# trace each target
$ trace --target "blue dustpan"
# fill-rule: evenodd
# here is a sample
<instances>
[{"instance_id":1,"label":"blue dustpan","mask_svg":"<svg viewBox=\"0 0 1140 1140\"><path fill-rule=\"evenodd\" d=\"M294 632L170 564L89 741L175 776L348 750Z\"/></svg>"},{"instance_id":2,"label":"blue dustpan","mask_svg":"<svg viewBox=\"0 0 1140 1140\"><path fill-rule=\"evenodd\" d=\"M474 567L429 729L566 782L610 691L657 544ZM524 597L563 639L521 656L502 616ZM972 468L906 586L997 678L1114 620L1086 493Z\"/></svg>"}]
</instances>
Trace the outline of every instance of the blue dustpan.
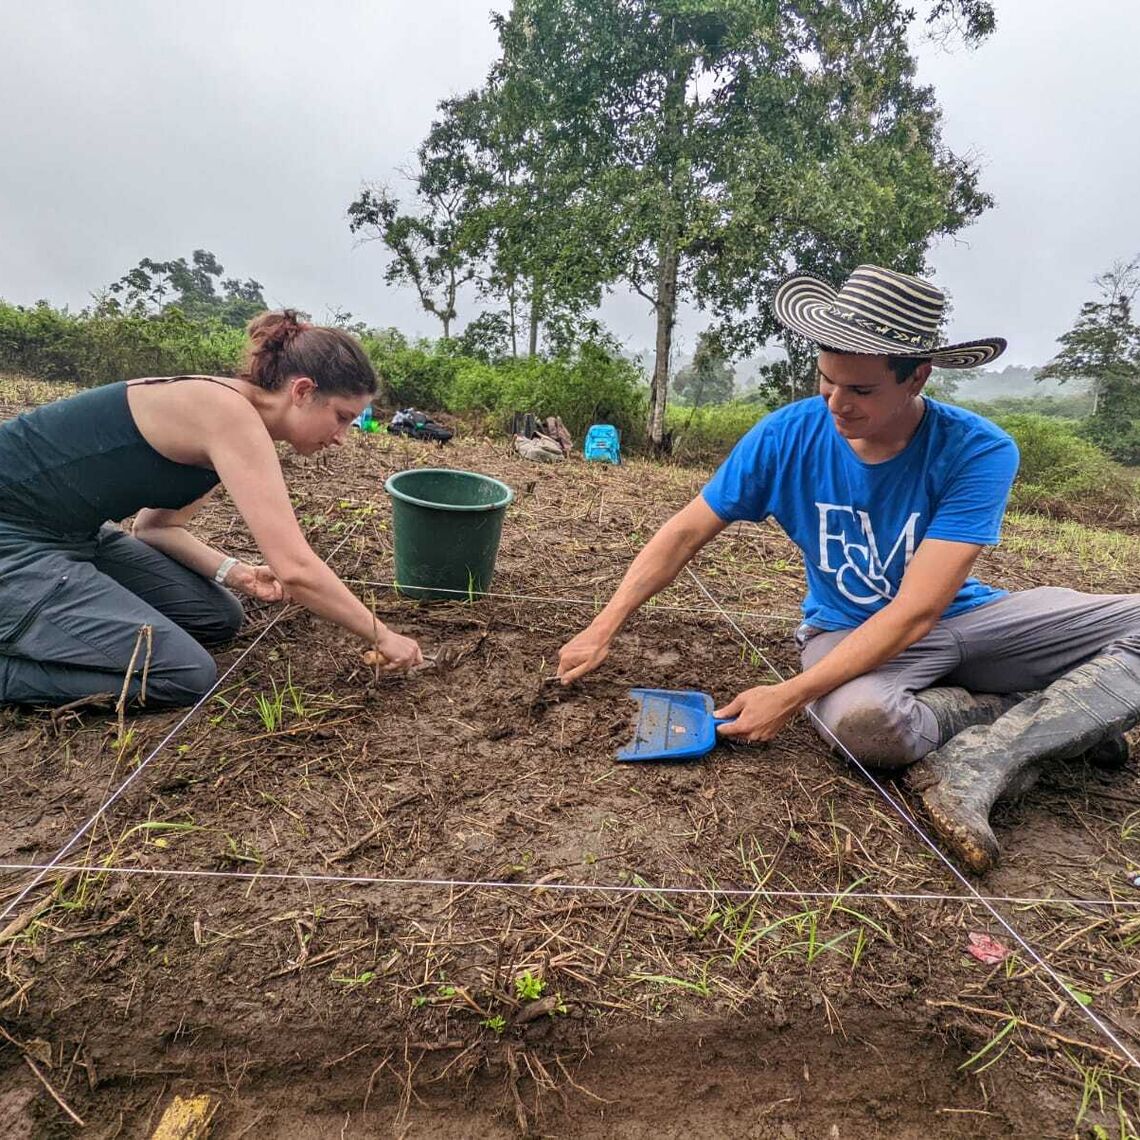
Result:
<instances>
[{"instance_id":1,"label":"blue dustpan","mask_svg":"<svg viewBox=\"0 0 1140 1140\"><path fill-rule=\"evenodd\" d=\"M637 725L633 741L618 751L616 759L621 762L640 761L681 761L701 757L713 749L717 742L716 727L735 718L717 718L713 716L714 703L710 695L697 691L676 691L638 688L631 690L630 695L639 705Z\"/></svg>"}]
</instances>

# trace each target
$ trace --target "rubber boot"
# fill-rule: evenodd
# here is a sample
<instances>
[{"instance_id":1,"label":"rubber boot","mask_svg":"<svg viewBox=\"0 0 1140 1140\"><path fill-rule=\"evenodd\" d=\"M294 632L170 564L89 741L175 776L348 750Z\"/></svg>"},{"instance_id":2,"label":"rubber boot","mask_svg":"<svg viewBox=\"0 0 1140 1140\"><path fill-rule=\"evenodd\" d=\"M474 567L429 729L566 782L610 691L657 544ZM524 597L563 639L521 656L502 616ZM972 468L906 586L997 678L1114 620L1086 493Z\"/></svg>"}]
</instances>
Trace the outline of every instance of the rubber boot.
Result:
<instances>
[{"instance_id":1,"label":"rubber boot","mask_svg":"<svg viewBox=\"0 0 1140 1140\"><path fill-rule=\"evenodd\" d=\"M1032 695L1031 691L1006 694L978 693L957 686L942 686L919 691L915 695L916 699L929 707L935 716L939 731L939 748L967 727L991 724L1000 716ZM1115 771L1124 767L1130 758L1130 747L1122 734L1113 732L1078 758L1102 770ZM1036 782L1037 772L1027 772L1025 780L1015 787L1006 789L1001 798L1015 798L1023 794Z\"/></svg>"},{"instance_id":2,"label":"rubber boot","mask_svg":"<svg viewBox=\"0 0 1140 1140\"><path fill-rule=\"evenodd\" d=\"M1032 694L1022 692L1008 694L974 693L964 688L953 686L931 688L917 692L914 697L933 711L939 730L939 748L968 727L991 724L1000 716Z\"/></svg>"},{"instance_id":3,"label":"rubber boot","mask_svg":"<svg viewBox=\"0 0 1140 1140\"><path fill-rule=\"evenodd\" d=\"M1083 755L1083 759L1096 768L1106 771L1117 771L1123 768L1128 762L1130 758L1130 747L1127 741L1121 733L1113 733Z\"/></svg>"},{"instance_id":4,"label":"rubber boot","mask_svg":"<svg viewBox=\"0 0 1140 1140\"><path fill-rule=\"evenodd\" d=\"M968 727L993 724L998 718L1031 696L1032 692L1018 692L1006 694L976 693L959 687L948 686L927 689L916 693L916 699L927 705L934 712L939 730L939 748ZM1028 768L1003 790L999 799L1014 799L1025 795L1036 783L1039 777L1039 769Z\"/></svg>"},{"instance_id":5,"label":"rubber boot","mask_svg":"<svg viewBox=\"0 0 1140 1140\"><path fill-rule=\"evenodd\" d=\"M1140 722L1140 672L1122 658L1104 653L1071 671L1044 690L1025 699L988 726L970 726L908 770L907 783L920 794L937 834L958 859L975 873L984 873L997 863L1000 850L989 824L989 811L1003 793L1024 790L1043 762L1076 758Z\"/></svg>"}]
</instances>

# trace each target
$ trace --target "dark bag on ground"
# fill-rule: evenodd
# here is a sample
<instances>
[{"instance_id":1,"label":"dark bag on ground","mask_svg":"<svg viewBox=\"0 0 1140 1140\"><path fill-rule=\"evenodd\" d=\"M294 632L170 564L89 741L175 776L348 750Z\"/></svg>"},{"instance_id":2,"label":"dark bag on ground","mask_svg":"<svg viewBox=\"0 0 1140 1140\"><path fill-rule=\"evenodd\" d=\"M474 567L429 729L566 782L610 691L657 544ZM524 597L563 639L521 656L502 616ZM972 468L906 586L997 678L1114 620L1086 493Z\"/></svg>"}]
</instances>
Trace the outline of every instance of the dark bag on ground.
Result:
<instances>
[{"instance_id":1,"label":"dark bag on ground","mask_svg":"<svg viewBox=\"0 0 1140 1140\"><path fill-rule=\"evenodd\" d=\"M388 426L388 433L403 435L413 438L442 444L453 438L453 431L433 420L425 413L412 408L396 411Z\"/></svg>"}]
</instances>

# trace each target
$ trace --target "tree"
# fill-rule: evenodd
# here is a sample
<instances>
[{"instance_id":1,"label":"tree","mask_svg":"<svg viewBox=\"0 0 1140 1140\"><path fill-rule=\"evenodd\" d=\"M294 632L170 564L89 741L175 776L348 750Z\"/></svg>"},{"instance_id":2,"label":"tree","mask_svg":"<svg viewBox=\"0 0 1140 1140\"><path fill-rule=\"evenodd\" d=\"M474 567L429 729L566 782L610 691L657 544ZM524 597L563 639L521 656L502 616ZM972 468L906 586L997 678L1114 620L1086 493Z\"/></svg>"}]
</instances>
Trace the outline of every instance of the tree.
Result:
<instances>
[{"instance_id":1,"label":"tree","mask_svg":"<svg viewBox=\"0 0 1140 1140\"><path fill-rule=\"evenodd\" d=\"M673 380L673 389L680 400L694 407L712 404L721 404L730 400L734 394L735 374L714 337L706 332L700 335L691 364L678 371Z\"/></svg>"},{"instance_id":2,"label":"tree","mask_svg":"<svg viewBox=\"0 0 1140 1140\"><path fill-rule=\"evenodd\" d=\"M182 257L166 262L144 257L138 265L108 287L107 294L99 301L99 308L104 311L144 315L163 312L174 306L190 319L217 318L230 327L241 328L255 315L267 307L260 283L253 279L223 278L224 269L212 251L194 250L189 263Z\"/></svg>"},{"instance_id":3,"label":"tree","mask_svg":"<svg viewBox=\"0 0 1140 1140\"><path fill-rule=\"evenodd\" d=\"M581 167L561 125L547 115L543 79L496 65L482 88L438 105L440 113L419 152L422 164L435 170L462 202L463 226L471 256L479 265L474 277L480 294L505 303L512 355L518 355L520 335L525 330L528 353L537 354L541 329L546 331L549 346L555 349L578 334L589 340L588 313L600 304L604 284L615 276L606 218L593 216L603 205L576 192L581 182Z\"/></svg>"},{"instance_id":4,"label":"tree","mask_svg":"<svg viewBox=\"0 0 1140 1140\"><path fill-rule=\"evenodd\" d=\"M361 234L361 242L380 241L392 256L383 276L389 284L414 286L422 308L441 321L443 338L448 338L457 315L456 303L460 287L475 276L470 247L463 226L463 191L450 182L441 169L423 164L412 177L415 195L421 206L420 213L402 213L398 198L384 185L366 186L348 208L350 232Z\"/></svg>"},{"instance_id":5,"label":"tree","mask_svg":"<svg viewBox=\"0 0 1140 1140\"><path fill-rule=\"evenodd\" d=\"M960 370L934 368L924 390L926 394L938 400L945 402L955 402L961 384L977 379L981 374L981 369L975 368Z\"/></svg>"},{"instance_id":6,"label":"tree","mask_svg":"<svg viewBox=\"0 0 1140 1140\"><path fill-rule=\"evenodd\" d=\"M765 301L790 264L836 279L866 259L911 272L921 269L930 238L958 230L989 205L968 162L946 151L939 136L939 112L930 88L917 85L906 37L916 12L885 0L577 0L516 0L508 17L494 17L503 54L494 71L506 102L526 108L544 176L553 194L542 214L572 202L593 220L593 240L611 251L601 264L651 304L657 325L648 437L655 449L663 448L670 351L679 302L687 295L715 313L722 343L737 351L763 343L775 330ZM940 0L927 6L928 20L941 27L956 18L966 39L977 40L993 29L993 12L986 0ZM789 345L790 368L804 354Z\"/></svg>"},{"instance_id":7,"label":"tree","mask_svg":"<svg viewBox=\"0 0 1140 1140\"><path fill-rule=\"evenodd\" d=\"M1085 425L1085 433L1117 460L1131 464L1140 464L1140 431L1136 425L1140 417L1140 328L1133 319L1132 306L1140 287L1140 255L1128 262L1118 261L1094 279L1100 297L1084 303L1072 328L1057 340L1062 349L1038 374L1037 379L1055 378L1062 382L1076 377L1089 380L1093 395L1093 410Z\"/></svg>"}]
</instances>

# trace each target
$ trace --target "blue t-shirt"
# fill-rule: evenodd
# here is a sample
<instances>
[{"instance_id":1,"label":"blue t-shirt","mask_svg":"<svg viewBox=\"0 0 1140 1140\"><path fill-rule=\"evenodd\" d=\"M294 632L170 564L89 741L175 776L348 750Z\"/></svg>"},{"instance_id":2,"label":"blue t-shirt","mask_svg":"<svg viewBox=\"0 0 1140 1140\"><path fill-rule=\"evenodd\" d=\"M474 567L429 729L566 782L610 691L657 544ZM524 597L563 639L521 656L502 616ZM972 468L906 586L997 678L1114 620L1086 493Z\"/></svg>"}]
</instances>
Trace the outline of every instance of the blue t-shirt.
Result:
<instances>
[{"instance_id":1,"label":"blue t-shirt","mask_svg":"<svg viewBox=\"0 0 1140 1140\"><path fill-rule=\"evenodd\" d=\"M924 537L990 546L999 540L1001 521L1019 458L1015 443L1005 432L975 413L925 397L925 413L912 439L901 453L882 463L864 463L836 429L822 397L813 397L786 406L764 418L742 438L703 490L704 501L724 521L775 519L804 553L808 590L803 606L804 621L824 631L856 627L894 598L908 563ZM1007 594L968 577L942 617L953 617Z\"/></svg>"}]
</instances>

